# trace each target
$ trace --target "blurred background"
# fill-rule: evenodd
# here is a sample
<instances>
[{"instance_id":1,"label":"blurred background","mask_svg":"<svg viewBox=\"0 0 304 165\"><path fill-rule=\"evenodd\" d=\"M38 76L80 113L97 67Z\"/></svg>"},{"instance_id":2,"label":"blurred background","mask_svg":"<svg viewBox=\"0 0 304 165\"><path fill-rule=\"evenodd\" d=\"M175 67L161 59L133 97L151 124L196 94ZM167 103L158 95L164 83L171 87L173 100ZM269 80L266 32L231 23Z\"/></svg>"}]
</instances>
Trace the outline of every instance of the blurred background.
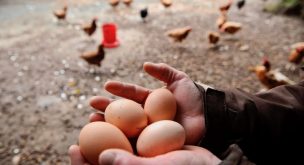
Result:
<instances>
[{"instance_id":1,"label":"blurred background","mask_svg":"<svg viewBox=\"0 0 304 165\"><path fill-rule=\"evenodd\" d=\"M80 129L88 122L88 116L94 110L88 106L88 100L91 96L100 95L116 98L103 90L103 84L108 80L117 80L136 84L153 89L165 85L149 76L142 70L143 63L147 61L166 63L186 73L195 81L207 84L220 89L237 88L252 93L270 89L274 86L298 82L302 77L300 69L304 46L303 0L248 0L244 1L216 0L174 0L170 1L148 0L139 0L115 2L115 0L0 0L0 126L0 164L6 165L61 164L69 164L69 159L67 154L68 148L71 144L76 144ZM116 25L116 31L112 31L119 43L114 49L100 44L106 42L102 27L106 22ZM257 69L257 65L264 66L264 72ZM96 17L96 24L90 22ZM277 78L275 74L279 74L284 77Z\"/></svg>"}]
</instances>

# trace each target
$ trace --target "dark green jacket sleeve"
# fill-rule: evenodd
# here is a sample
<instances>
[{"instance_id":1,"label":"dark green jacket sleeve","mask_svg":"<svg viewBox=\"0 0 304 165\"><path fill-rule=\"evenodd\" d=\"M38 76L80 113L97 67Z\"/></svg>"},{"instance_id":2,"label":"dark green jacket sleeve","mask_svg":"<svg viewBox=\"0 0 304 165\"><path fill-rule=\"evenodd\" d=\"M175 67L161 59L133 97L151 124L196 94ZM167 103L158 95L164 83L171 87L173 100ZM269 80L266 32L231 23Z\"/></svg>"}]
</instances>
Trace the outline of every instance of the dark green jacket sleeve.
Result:
<instances>
[{"instance_id":1,"label":"dark green jacket sleeve","mask_svg":"<svg viewBox=\"0 0 304 165\"><path fill-rule=\"evenodd\" d=\"M215 154L220 157L223 152L232 144L237 144L250 161L260 164L303 164L304 162L304 100L304 81L296 85L279 86L268 91L253 95L236 89L224 91L215 90L210 88L204 93L206 129L206 135L202 140L200 145L208 149Z\"/></svg>"}]
</instances>

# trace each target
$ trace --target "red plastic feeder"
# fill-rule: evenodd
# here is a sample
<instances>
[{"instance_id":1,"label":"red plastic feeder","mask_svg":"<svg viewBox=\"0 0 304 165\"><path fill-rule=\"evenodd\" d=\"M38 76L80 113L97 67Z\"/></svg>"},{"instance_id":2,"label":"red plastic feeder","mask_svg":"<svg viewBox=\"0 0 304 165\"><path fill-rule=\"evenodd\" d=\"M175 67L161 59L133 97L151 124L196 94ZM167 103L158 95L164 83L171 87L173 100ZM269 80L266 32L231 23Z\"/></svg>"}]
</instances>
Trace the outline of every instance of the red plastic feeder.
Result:
<instances>
[{"instance_id":1,"label":"red plastic feeder","mask_svg":"<svg viewBox=\"0 0 304 165\"><path fill-rule=\"evenodd\" d=\"M103 46L107 48L113 48L119 46L119 42L116 37L116 29L117 29L115 24L113 23L107 23L102 26L103 36L104 38L102 42Z\"/></svg>"}]
</instances>

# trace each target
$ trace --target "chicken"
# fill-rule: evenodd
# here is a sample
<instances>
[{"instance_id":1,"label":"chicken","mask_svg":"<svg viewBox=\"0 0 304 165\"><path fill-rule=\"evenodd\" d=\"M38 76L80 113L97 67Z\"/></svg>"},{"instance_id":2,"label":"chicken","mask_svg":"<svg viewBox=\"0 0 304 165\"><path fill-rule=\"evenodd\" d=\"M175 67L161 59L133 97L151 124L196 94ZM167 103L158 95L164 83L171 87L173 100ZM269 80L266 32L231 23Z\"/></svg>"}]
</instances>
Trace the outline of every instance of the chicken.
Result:
<instances>
[{"instance_id":1,"label":"chicken","mask_svg":"<svg viewBox=\"0 0 304 165\"><path fill-rule=\"evenodd\" d=\"M67 10L68 8L66 4L62 9L57 10L53 11L54 16L59 20L64 20L66 18L67 12Z\"/></svg>"},{"instance_id":2,"label":"chicken","mask_svg":"<svg viewBox=\"0 0 304 165\"><path fill-rule=\"evenodd\" d=\"M244 6L246 1L244 0L240 0L237 2L237 6L239 10L240 9Z\"/></svg>"},{"instance_id":3,"label":"chicken","mask_svg":"<svg viewBox=\"0 0 304 165\"><path fill-rule=\"evenodd\" d=\"M146 23L145 19L148 15L148 8L145 8L140 10L140 15L144 23L145 21Z\"/></svg>"},{"instance_id":4,"label":"chicken","mask_svg":"<svg viewBox=\"0 0 304 165\"><path fill-rule=\"evenodd\" d=\"M163 6L167 8L171 6L172 4L172 0L161 0L161 2L163 5Z\"/></svg>"},{"instance_id":5,"label":"chicken","mask_svg":"<svg viewBox=\"0 0 304 165\"><path fill-rule=\"evenodd\" d=\"M221 6L220 7L219 9L221 13L226 14L230 8L233 2L233 0L228 0L227 4L225 4Z\"/></svg>"},{"instance_id":6,"label":"chicken","mask_svg":"<svg viewBox=\"0 0 304 165\"><path fill-rule=\"evenodd\" d=\"M133 1L134 0L123 0L123 3L128 6L130 6Z\"/></svg>"},{"instance_id":7,"label":"chicken","mask_svg":"<svg viewBox=\"0 0 304 165\"><path fill-rule=\"evenodd\" d=\"M105 57L105 53L103 47L103 45L101 44L97 47L99 48L95 51L84 52L80 57L86 61L90 64L92 65L96 65L100 67L101 66L101 62L104 58Z\"/></svg>"},{"instance_id":8,"label":"chicken","mask_svg":"<svg viewBox=\"0 0 304 165\"><path fill-rule=\"evenodd\" d=\"M119 5L120 0L109 0L109 4L113 7L115 7Z\"/></svg>"},{"instance_id":9,"label":"chicken","mask_svg":"<svg viewBox=\"0 0 304 165\"><path fill-rule=\"evenodd\" d=\"M304 48L304 42L299 42L294 44L290 47L296 49L297 48L301 48L302 49L303 48L304 50L303 46Z\"/></svg>"},{"instance_id":10,"label":"chicken","mask_svg":"<svg viewBox=\"0 0 304 165\"><path fill-rule=\"evenodd\" d=\"M188 26L187 27L179 28L171 30L167 32L167 35L172 38L175 42L182 42L188 35L191 32L192 28Z\"/></svg>"},{"instance_id":11,"label":"chicken","mask_svg":"<svg viewBox=\"0 0 304 165\"><path fill-rule=\"evenodd\" d=\"M224 25L223 24L227 22L227 15L225 14L221 14L218 18L216 22L217 27L220 29L222 29L220 28Z\"/></svg>"},{"instance_id":12,"label":"chicken","mask_svg":"<svg viewBox=\"0 0 304 165\"><path fill-rule=\"evenodd\" d=\"M228 34L233 34L239 31L240 29L241 31L242 25L241 23L233 22L225 22L222 26L220 30L223 32L230 33Z\"/></svg>"},{"instance_id":13,"label":"chicken","mask_svg":"<svg viewBox=\"0 0 304 165\"><path fill-rule=\"evenodd\" d=\"M219 41L220 37L219 33L215 32L209 32L208 35L209 43L214 44L215 44Z\"/></svg>"},{"instance_id":14,"label":"chicken","mask_svg":"<svg viewBox=\"0 0 304 165\"><path fill-rule=\"evenodd\" d=\"M288 58L289 62L296 64L300 64L304 56L304 51L302 51L302 52L296 49L295 49L293 50L292 50Z\"/></svg>"},{"instance_id":15,"label":"chicken","mask_svg":"<svg viewBox=\"0 0 304 165\"><path fill-rule=\"evenodd\" d=\"M92 19L91 23L87 24L87 23L82 25L82 30L89 36L90 36L96 31L97 27L97 23L96 23L98 19L96 18L98 17L96 17Z\"/></svg>"},{"instance_id":16,"label":"chicken","mask_svg":"<svg viewBox=\"0 0 304 165\"><path fill-rule=\"evenodd\" d=\"M302 63L301 62L304 56L304 42L300 42L295 44L292 47L293 49L290 54L288 58L289 62L296 64Z\"/></svg>"},{"instance_id":17,"label":"chicken","mask_svg":"<svg viewBox=\"0 0 304 165\"><path fill-rule=\"evenodd\" d=\"M270 89L280 85L295 84L295 82L294 82L277 70L271 70L271 66L269 61L266 59L264 59L263 65L259 65L248 69L251 70L249 71L255 72L257 77L262 84L267 88Z\"/></svg>"}]
</instances>

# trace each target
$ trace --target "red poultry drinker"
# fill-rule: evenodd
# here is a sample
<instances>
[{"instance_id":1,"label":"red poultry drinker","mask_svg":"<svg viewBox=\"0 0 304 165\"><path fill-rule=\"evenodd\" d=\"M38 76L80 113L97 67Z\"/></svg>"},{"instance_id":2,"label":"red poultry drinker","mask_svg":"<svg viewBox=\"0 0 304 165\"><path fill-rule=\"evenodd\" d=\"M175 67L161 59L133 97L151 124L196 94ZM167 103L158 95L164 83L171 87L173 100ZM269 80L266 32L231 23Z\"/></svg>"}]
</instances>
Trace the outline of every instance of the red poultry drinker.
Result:
<instances>
[{"instance_id":1,"label":"red poultry drinker","mask_svg":"<svg viewBox=\"0 0 304 165\"><path fill-rule=\"evenodd\" d=\"M113 48L119 46L119 42L116 37L116 31L117 29L115 24L113 23L107 23L103 25L102 28L103 35L103 39L102 43L105 48Z\"/></svg>"}]
</instances>

